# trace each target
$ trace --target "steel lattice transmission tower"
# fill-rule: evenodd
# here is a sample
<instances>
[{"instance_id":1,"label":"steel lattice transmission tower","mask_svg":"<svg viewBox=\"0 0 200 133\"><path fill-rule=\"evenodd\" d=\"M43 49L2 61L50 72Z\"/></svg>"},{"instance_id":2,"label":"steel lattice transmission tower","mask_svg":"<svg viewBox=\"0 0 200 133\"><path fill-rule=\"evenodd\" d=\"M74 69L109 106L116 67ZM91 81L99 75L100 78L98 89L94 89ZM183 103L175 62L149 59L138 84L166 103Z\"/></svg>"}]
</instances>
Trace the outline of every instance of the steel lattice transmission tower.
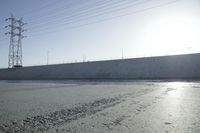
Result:
<instances>
[{"instance_id":1,"label":"steel lattice transmission tower","mask_svg":"<svg viewBox=\"0 0 200 133\"><path fill-rule=\"evenodd\" d=\"M23 32L26 31L23 27L26 23L25 23L21 20L24 18L16 19L11 13L11 17L6 19L7 22L10 21L10 24L4 27L6 28L10 28L10 31L4 34L8 35L9 33L10 37L9 54L8 57L8 68L22 67L22 40L25 36L22 35Z\"/></svg>"}]
</instances>

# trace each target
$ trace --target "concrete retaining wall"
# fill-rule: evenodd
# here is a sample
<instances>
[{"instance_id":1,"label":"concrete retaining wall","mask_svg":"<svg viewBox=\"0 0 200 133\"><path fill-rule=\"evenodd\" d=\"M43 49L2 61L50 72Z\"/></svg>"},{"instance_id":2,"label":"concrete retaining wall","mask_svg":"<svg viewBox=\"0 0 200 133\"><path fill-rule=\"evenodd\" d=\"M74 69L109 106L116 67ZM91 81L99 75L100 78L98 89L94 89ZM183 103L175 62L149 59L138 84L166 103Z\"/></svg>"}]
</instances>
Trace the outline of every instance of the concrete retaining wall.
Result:
<instances>
[{"instance_id":1,"label":"concrete retaining wall","mask_svg":"<svg viewBox=\"0 0 200 133\"><path fill-rule=\"evenodd\" d=\"M149 79L172 78L200 78L200 54L189 54L187 55L164 56L158 57L138 58L118 60L101 61L80 63L64 64L53 65L37 66L19 68L9 69L0 69L0 79L3 80L11 80L9 79L18 80L23 80L32 79L36 80L51 79L130 79L128 78L135 79Z\"/></svg>"}]
</instances>

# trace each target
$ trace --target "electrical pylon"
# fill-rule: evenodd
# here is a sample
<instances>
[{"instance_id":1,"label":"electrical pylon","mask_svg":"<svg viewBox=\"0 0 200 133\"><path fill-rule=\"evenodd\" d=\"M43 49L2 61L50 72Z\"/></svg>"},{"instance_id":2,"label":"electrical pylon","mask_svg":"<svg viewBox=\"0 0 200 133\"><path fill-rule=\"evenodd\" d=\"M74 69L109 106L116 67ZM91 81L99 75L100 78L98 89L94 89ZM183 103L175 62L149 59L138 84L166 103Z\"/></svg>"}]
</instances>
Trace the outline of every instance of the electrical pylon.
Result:
<instances>
[{"instance_id":1,"label":"electrical pylon","mask_svg":"<svg viewBox=\"0 0 200 133\"><path fill-rule=\"evenodd\" d=\"M22 67L22 40L25 36L22 35L23 32L26 31L23 27L26 23L25 23L21 20L24 18L20 18L18 21L11 13L11 17L6 19L6 21L10 21L10 24L4 27L6 28L10 28L10 31L4 34L8 35L9 33L10 37L9 53L8 58L8 68L11 68Z\"/></svg>"}]
</instances>

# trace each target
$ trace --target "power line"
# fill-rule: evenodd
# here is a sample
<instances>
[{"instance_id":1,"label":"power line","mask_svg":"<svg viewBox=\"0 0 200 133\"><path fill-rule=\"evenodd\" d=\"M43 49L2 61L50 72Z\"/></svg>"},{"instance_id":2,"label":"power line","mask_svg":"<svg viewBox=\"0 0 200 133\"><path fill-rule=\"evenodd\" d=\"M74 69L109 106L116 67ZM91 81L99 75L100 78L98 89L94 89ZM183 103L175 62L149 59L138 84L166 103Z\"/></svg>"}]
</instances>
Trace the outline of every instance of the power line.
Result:
<instances>
[{"instance_id":1,"label":"power line","mask_svg":"<svg viewBox=\"0 0 200 133\"><path fill-rule=\"evenodd\" d=\"M89 21L87 20L92 19L103 15L108 14L119 11L120 10L122 10L127 8L129 7L123 7L119 9L114 9L110 11L102 12L98 14L96 14L89 16L84 17L84 16L79 18L75 20L71 20L71 19L65 22L55 23L54 25L50 26L47 24L45 25L47 26L43 26L40 28L34 27L34 31L33 29L32 32L35 31L41 32L43 30L49 30L50 28L50 31L52 27L53 28L52 26L56 27L56 28L65 26L66 25L77 23L81 22L83 19L83 21L85 20ZM137 3L134 5L130 5L129 8L133 6L134 6L146 3L146 1L143 1L143 3ZM174 1L169 1L171 2L167 2L170 3Z\"/></svg>"},{"instance_id":2,"label":"power line","mask_svg":"<svg viewBox=\"0 0 200 133\"><path fill-rule=\"evenodd\" d=\"M169 5L175 3L179 1L182 1L180 0L173 0L175 1L171 1L167 3L161 4L155 6L149 7L141 10L133 11L135 12L130 12L125 14L119 15L113 17L105 18L100 20L87 23L75 26L69 27L63 28L65 27L60 27L60 29L51 30L50 28L50 31L40 34L32 34L31 37L42 35L47 34L52 34L59 31L67 30L71 29L78 28L85 26L87 26L93 24L100 23L106 21L112 20L118 18L128 16L139 13L149 10L156 8L157 8Z\"/></svg>"},{"instance_id":3,"label":"power line","mask_svg":"<svg viewBox=\"0 0 200 133\"><path fill-rule=\"evenodd\" d=\"M80 20L72 22L66 22L62 24L59 24L56 28L62 27L60 28L65 27L66 27L67 24L76 23L74 22L79 22ZM126 13L128 14L134 14L136 12L136 13L141 10L137 10L137 11L131 13ZM96 17L97 16L101 15L102 14L97 14L97 15L90 17L92 18ZM119 15L119 17L124 16L123 14L121 15ZM101 19L103 20L107 19L106 20L108 19L109 21L109 18L104 18L106 19ZM51 30L50 26L47 30ZM166 3L164 4L160 4L163 5L168 4ZM89 19L89 17L87 18L85 19ZM97 21L102 21L100 20L96 21L99 22ZM127 16L126 14L124 15ZM111 19L113 18L112 16ZM179 0L175 0L177 1ZM148 7L147 9L149 9ZM83 25L85 25L84 23ZM171 2L170 1L170 3L171 3ZM173 1L173 3L174 3L174 2ZM143 9L142 10L143 12ZM144 10L145 10L145 9L144 8ZM117 17L117 16L116 15L116 17ZM115 17L114 16L114 18L115 18ZM92 21L92 23L93 23L93 22ZM89 24L90 24L90 23L89 22ZM73 25L73 27L74 27L74 26ZM75 27L76 27L76 26L75 25ZM79 26L78 25L78 27L79 27ZM70 29L71 29L71 28L70 27ZM41 31L42 31L42 30L41 29ZM95 22L95 23L96 23L96 22Z\"/></svg>"},{"instance_id":4,"label":"power line","mask_svg":"<svg viewBox=\"0 0 200 133\"><path fill-rule=\"evenodd\" d=\"M62 11L62 15L66 15L66 12L64 11L72 11L74 12L70 13L70 16L77 16L80 13L82 13L82 11L87 11L92 8L95 10L99 8L94 8L96 9L93 8L96 7L95 5L97 5L97 7L99 7L107 4L107 5L111 4L109 5L113 5L117 3L126 1L128 0L122 0L124 1L118 0L119 1L115 0L113 3L112 0L103 0L105 1L100 1L96 2L92 1L92 3L85 3L79 6L81 7L77 8L73 8L77 6L78 5L74 6L73 5L68 7L67 5L68 8L63 8L65 9L60 11ZM57 19L59 14L60 16L60 12L56 10L52 10L57 12L48 12L48 14L44 16L44 15L39 16L38 15L36 19L34 17L34 20L38 20L38 19L40 20L42 19L49 18L51 19L52 17L53 21L56 17ZM130 1L134 2L132 0ZM76 14L77 12L78 14ZM48 17L49 16L51 17Z\"/></svg>"},{"instance_id":5,"label":"power line","mask_svg":"<svg viewBox=\"0 0 200 133\"><path fill-rule=\"evenodd\" d=\"M64 27L66 29L71 29L80 27L85 26L90 24L94 24L100 22L106 21L116 18L124 16L128 16L130 14L135 14L135 12L138 13L136 12L140 12L140 10L136 11L135 11L131 13L127 13L125 14L119 15L112 17L106 18L99 20L87 23L76 25L77 26L66 27L66 24L71 24L77 22L79 22L80 18L78 21L68 21L64 22L61 26L59 23L59 26L54 28L50 27L46 27L45 26L44 30L41 30L39 31L45 33L45 28L47 29L47 34L49 30L51 32L53 32L62 31ZM167 4L170 3L168 4L173 3L181 0L176 0L171 2L165 3L162 5L161 3L161 6L164 6L165 4L169 5ZM99 15L103 15L103 13L99 14L97 14L93 16L86 16L89 17L93 18ZM37 34L34 35L33 33L34 36L38 34L39 35L37 31ZM143 10L142 8L141 12ZM149 9L148 7L147 9ZM145 8L144 10L146 10ZM82 17L81 19L83 19ZM33 29L32 31L34 31Z\"/></svg>"},{"instance_id":6,"label":"power line","mask_svg":"<svg viewBox=\"0 0 200 133\"><path fill-rule=\"evenodd\" d=\"M43 12L47 14L41 14L41 12L39 16L37 15L33 16L29 15L28 18L29 19L34 19L33 22L37 20L41 20L42 19L51 17L53 15L54 17L58 17L59 13L60 15L60 10L61 12L65 11L69 11L73 9L75 7L85 5L85 4L87 5L89 1L87 1L84 3L79 3L79 1L73 1L73 2L66 5L64 3L64 6L56 8L52 9L54 10L49 10L49 8L46 10L44 10L49 12ZM76 10L80 9L79 8L77 9ZM81 9L81 7L80 8Z\"/></svg>"},{"instance_id":7,"label":"power line","mask_svg":"<svg viewBox=\"0 0 200 133\"><path fill-rule=\"evenodd\" d=\"M77 19L76 18L80 19L80 17L83 17L89 15L93 15L95 13L99 13L103 11L103 12L118 8L120 8L126 5L131 6L132 3L134 5L132 5L133 7L136 2L137 1L131 1L133 0L129 1L126 0L122 1L120 0L120 3L119 1L109 2L108 4L102 3L102 5L98 5L97 7L89 8L85 7L87 8L83 10L79 10L78 12L69 13L71 14L62 18L53 18L49 20L51 21L47 21L47 19L45 22L52 22L50 23L55 22L53 23L64 20L70 21L69 20ZM140 2L140 1L137 3L143 3L142 1ZM147 2L150 0L144 0ZM43 24L44 22L44 21L42 22ZM36 25L38 25L37 22Z\"/></svg>"},{"instance_id":8,"label":"power line","mask_svg":"<svg viewBox=\"0 0 200 133\"><path fill-rule=\"evenodd\" d=\"M73 20L74 19L69 19L68 21L61 23L55 23L53 26L61 27L68 24L73 24L77 22L79 22L83 20L87 20L95 18L106 14L106 15L110 14L114 12L118 12L125 9L139 5L146 3L148 0L144 1L140 3L135 3L134 5L130 5L125 7L122 7L119 9L112 8L114 9L110 11L100 12L101 13L96 12L99 14L92 14L89 16L83 16L77 19ZM38 30L45 29L49 29L49 25L46 23L47 26L44 26L38 29L37 28L36 26L35 28L36 32Z\"/></svg>"},{"instance_id":9,"label":"power line","mask_svg":"<svg viewBox=\"0 0 200 133\"><path fill-rule=\"evenodd\" d=\"M58 0L57 0L53 1L53 2L48 0L48 2L45 2L45 5L41 5L41 6L37 8L31 9L28 11L27 10L24 14L20 14L23 16L27 16L25 15L30 16L30 13L34 13L32 14L36 13L40 13L42 9L43 10L49 8L49 6L53 6L51 5L56 6L54 5L58 4ZM65 1L63 0L59 0L60 1Z\"/></svg>"}]
</instances>

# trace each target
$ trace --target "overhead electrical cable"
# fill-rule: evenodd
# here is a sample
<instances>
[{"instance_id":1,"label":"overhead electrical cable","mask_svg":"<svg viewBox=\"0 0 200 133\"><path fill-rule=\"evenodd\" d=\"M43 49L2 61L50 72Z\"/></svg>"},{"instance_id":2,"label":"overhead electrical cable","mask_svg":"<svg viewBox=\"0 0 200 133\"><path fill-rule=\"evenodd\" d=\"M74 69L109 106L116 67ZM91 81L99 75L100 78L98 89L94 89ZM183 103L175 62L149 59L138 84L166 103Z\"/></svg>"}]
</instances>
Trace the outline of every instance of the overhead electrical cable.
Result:
<instances>
[{"instance_id":1,"label":"overhead electrical cable","mask_svg":"<svg viewBox=\"0 0 200 133\"><path fill-rule=\"evenodd\" d=\"M30 35L34 37L35 36L50 34L54 34L53 33L65 30L74 29L74 28L78 28L92 24L94 24L102 22L107 21L118 18L126 16L128 16L138 13L142 12L156 8L157 8L169 5L175 3L179 1L182 1L180 0L173 0L175 1L171 1L167 3L159 4L155 6L148 7L144 9L138 10L133 12L125 13L127 14L118 15L108 18L103 19L96 21L91 22L79 25L70 27L65 27L67 26L63 27L58 28L60 29L57 28L49 30L51 31L40 33L42 34L34 34Z\"/></svg>"},{"instance_id":2,"label":"overhead electrical cable","mask_svg":"<svg viewBox=\"0 0 200 133\"><path fill-rule=\"evenodd\" d=\"M120 8L124 6L127 5L127 7L124 7L125 10L125 8L129 8L128 6L132 7L132 6L142 4L148 1L148 2L151 0L145 0L145 2L141 1L142 2L138 2L138 4L132 1L127 1L129 2L121 4L117 3L113 3L110 7L110 5L106 5L96 8L92 8L94 9L87 10L83 12L79 11L80 12L71 13L71 14L67 16L67 15L61 18L53 19L55 18L50 19L50 21L46 20L45 22L43 20L43 22L38 24L39 23L32 24L35 25L45 24L46 21L47 22L51 22L49 23L55 22L53 23L59 22L65 20L70 21L68 20L72 20L76 18L80 19L80 17L85 17L83 16L91 15L96 13L103 12L114 9L117 9L114 11L117 11L118 9L115 8ZM117 4L119 5L116 5ZM120 9L119 10L120 11Z\"/></svg>"},{"instance_id":3,"label":"overhead electrical cable","mask_svg":"<svg viewBox=\"0 0 200 133\"><path fill-rule=\"evenodd\" d=\"M98 17L103 15L107 15L114 12L118 12L125 9L135 6L146 3L148 0L144 1L140 3L137 3L133 5L129 5L124 7L116 8L118 9L114 8L110 9L110 11L106 11L106 10L103 12L96 12L99 14L92 14L88 16L87 15L83 16L79 16L79 18L73 19L65 19L67 20L61 23L54 23L53 27L54 26L58 26L59 27L67 24L71 24L77 22L79 22L83 20L87 20ZM46 29L46 27L47 25L47 28L49 28L46 22L46 25L46 26L41 27L38 28L41 29ZM32 27L35 28L37 27Z\"/></svg>"},{"instance_id":4,"label":"overhead electrical cable","mask_svg":"<svg viewBox=\"0 0 200 133\"><path fill-rule=\"evenodd\" d=\"M80 12L89 10L93 8L95 9L99 9L95 7L106 6L115 5L113 4L124 2L128 0L113 0L115 1L111 0L103 0L105 1L101 1L95 2L95 1L88 3L81 4L79 7L75 6L70 6L66 8L63 11L62 9L60 14L60 11L56 10L53 10L53 12L47 12L47 15L46 13L44 17L44 15L38 16L32 20L34 22L38 20L38 19L42 21L41 19L46 19L53 18L53 19L57 18L61 15L66 15L64 16L68 15L65 13L69 13L71 17L73 14L73 16L77 14L75 13L80 13ZM137 1L139 0L131 0L132 2Z\"/></svg>"}]
</instances>

